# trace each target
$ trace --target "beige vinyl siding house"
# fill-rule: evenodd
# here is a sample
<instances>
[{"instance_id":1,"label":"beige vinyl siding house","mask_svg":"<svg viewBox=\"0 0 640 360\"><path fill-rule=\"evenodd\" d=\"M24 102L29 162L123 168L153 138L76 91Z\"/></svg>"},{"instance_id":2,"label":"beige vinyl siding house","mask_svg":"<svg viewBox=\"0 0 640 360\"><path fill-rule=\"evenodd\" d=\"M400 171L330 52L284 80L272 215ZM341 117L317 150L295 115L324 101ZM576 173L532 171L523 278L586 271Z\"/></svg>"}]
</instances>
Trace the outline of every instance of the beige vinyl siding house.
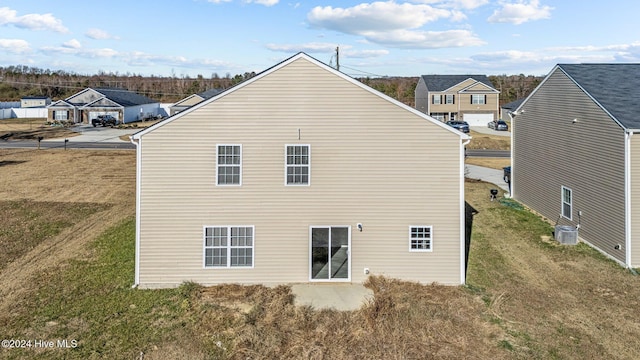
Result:
<instances>
[{"instance_id":1,"label":"beige vinyl siding house","mask_svg":"<svg viewBox=\"0 0 640 360\"><path fill-rule=\"evenodd\" d=\"M572 65L557 65L539 86L518 108L512 124L512 196L554 222L579 227L579 238L625 266L640 267L640 237L633 234L640 234L640 150L636 133L640 127L636 115L640 107L621 87L639 86L640 64L578 64Z\"/></svg>"},{"instance_id":2,"label":"beige vinyl siding house","mask_svg":"<svg viewBox=\"0 0 640 360\"><path fill-rule=\"evenodd\" d=\"M370 273L426 283L464 284L464 220L463 147L468 137L364 85L301 52L249 80L133 136L138 155L137 194L136 284L142 287L172 287L188 280L207 285L225 283L258 284L277 284L333 281L363 283Z\"/></svg>"},{"instance_id":3,"label":"beige vinyl siding house","mask_svg":"<svg viewBox=\"0 0 640 360\"><path fill-rule=\"evenodd\" d=\"M493 88L487 76L483 75L422 75L419 80L415 92L416 109L437 119L444 122L454 120L467 121L470 126L486 126L488 122L498 119L499 113L499 91Z\"/></svg>"}]
</instances>

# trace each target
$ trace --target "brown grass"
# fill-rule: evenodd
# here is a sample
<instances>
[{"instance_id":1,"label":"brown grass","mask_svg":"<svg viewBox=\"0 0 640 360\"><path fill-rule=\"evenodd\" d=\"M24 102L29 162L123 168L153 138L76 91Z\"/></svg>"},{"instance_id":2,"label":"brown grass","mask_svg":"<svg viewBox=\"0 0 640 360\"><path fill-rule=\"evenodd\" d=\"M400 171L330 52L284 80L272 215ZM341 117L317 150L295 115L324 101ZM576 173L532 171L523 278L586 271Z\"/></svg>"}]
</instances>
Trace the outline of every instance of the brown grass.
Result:
<instances>
[{"instance_id":1,"label":"brown grass","mask_svg":"<svg viewBox=\"0 0 640 360\"><path fill-rule=\"evenodd\" d=\"M35 118L28 118L26 119L6 119L0 120L0 135L11 134L13 135L9 139L20 140L34 140L40 137L47 139L78 136L78 134L63 126L53 126L47 125L45 119Z\"/></svg>"},{"instance_id":2,"label":"brown grass","mask_svg":"<svg viewBox=\"0 0 640 360\"><path fill-rule=\"evenodd\" d=\"M511 146L511 141L509 137L502 136L498 135L486 134L481 133L471 130L469 134L472 138L471 142L467 145L467 149L480 149L503 150L509 150Z\"/></svg>"},{"instance_id":3,"label":"brown grass","mask_svg":"<svg viewBox=\"0 0 640 360\"><path fill-rule=\"evenodd\" d=\"M540 236L550 235L551 225L508 201L489 201L487 194L492 185L476 181L466 181L466 199L480 212L475 216L467 285L459 287L424 285L372 276L367 284L374 292L374 299L357 311L343 312L295 306L289 286L274 287L228 285L204 288L190 283L181 288L182 298L173 292L128 289L131 272L116 274L125 285L104 284L91 291L105 299L120 299L113 294L118 291L123 300L110 300L113 310L93 318L87 313L48 313L32 319L20 309L39 309L48 303L34 303L33 297L65 273L65 269L91 266L93 276L101 266L112 270L113 266L96 261L98 250L87 248L102 232L134 214L135 153L130 151L24 151L0 150L0 195L13 220L0 219L3 229L28 230L30 221L49 218L57 211L81 212L79 216L69 215L59 232L14 254L0 274L0 329L17 313L27 320L25 333L35 337L64 334L82 339L97 338L98 348L77 352L61 350L56 353L0 351L0 357L20 358L20 354L43 359L49 355L67 358L138 358L144 352L144 359L290 359L611 359L640 359L637 340L640 336L640 279L586 246L561 246ZM83 297L83 276L57 283L60 303L91 303L93 299ZM121 333L132 328L157 333L134 349L120 349ZM132 244L133 230L130 220L124 243ZM136 313L136 321L127 326L128 314ZM29 218L35 208L42 208L41 212ZM76 210L88 205L92 211Z\"/></svg>"},{"instance_id":4,"label":"brown grass","mask_svg":"<svg viewBox=\"0 0 640 360\"><path fill-rule=\"evenodd\" d=\"M484 158L468 157L465 161L466 164L468 164L486 167L501 170L505 167L511 165L511 161L510 158Z\"/></svg>"}]
</instances>

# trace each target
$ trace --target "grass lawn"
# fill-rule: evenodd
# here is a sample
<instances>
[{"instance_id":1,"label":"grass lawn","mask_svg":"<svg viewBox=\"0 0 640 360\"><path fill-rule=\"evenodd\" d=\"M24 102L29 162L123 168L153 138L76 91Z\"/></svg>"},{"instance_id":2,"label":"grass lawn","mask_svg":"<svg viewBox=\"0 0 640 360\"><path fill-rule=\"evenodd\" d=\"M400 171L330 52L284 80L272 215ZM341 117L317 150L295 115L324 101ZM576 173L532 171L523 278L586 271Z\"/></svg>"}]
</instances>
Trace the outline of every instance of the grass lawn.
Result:
<instances>
[{"instance_id":1,"label":"grass lawn","mask_svg":"<svg viewBox=\"0 0 640 360\"><path fill-rule=\"evenodd\" d=\"M469 157L465 159L465 164L469 164L491 168L501 170L505 167L511 165L511 158L483 158Z\"/></svg>"},{"instance_id":2,"label":"grass lawn","mask_svg":"<svg viewBox=\"0 0 640 360\"><path fill-rule=\"evenodd\" d=\"M471 130L469 134L472 138L471 142L465 147L468 149L472 149L477 150L481 149L502 150L510 150L511 146L511 141L510 137L508 137L497 135L480 133L475 131Z\"/></svg>"},{"instance_id":3,"label":"grass lawn","mask_svg":"<svg viewBox=\"0 0 640 360\"><path fill-rule=\"evenodd\" d=\"M78 134L65 127L59 126L53 126L47 125L45 119L39 118L15 118L13 119L4 119L0 120L0 135L11 134L13 135L9 139L20 140L35 140L39 137L47 139L78 136Z\"/></svg>"},{"instance_id":4,"label":"grass lawn","mask_svg":"<svg viewBox=\"0 0 640 360\"><path fill-rule=\"evenodd\" d=\"M65 176L52 175L45 183L34 179L30 184L14 183L6 208L25 196L30 188L42 202L28 199L13 212L24 222L0 220L3 229L10 229L3 241L20 242L28 223L51 222L56 229L26 249L9 257L0 274L0 331L6 339L66 340L77 347L46 349L0 349L0 358L17 359L170 359L343 359L421 358L454 359L640 359L637 340L640 336L640 279L585 245L565 246L540 238L551 234L551 225L509 200L489 201L487 194L492 185L476 181L466 181L466 200L479 211L475 218L466 286L424 285L371 276L368 285L374 292L374 299L357 311L342 312L294 306L292 293L288 286L275 287L226 285L204 288L189 282L176 289L154 290L133 289L135 222L131 197L135 179L130 176L136 155L132 152L102 153L87 151L37 151L14 153L0 151L0 159L11 165L1 166L0 186L6 176L27 181L34 167L42 171L58 171ZM64 181L77 185L75 179L90 175L105 182L98 195L82 186L71 186L75 192L46 192L46 183ZM62 220L49 219L56 208L73 214Z\"/></svg>"}]
</instances>

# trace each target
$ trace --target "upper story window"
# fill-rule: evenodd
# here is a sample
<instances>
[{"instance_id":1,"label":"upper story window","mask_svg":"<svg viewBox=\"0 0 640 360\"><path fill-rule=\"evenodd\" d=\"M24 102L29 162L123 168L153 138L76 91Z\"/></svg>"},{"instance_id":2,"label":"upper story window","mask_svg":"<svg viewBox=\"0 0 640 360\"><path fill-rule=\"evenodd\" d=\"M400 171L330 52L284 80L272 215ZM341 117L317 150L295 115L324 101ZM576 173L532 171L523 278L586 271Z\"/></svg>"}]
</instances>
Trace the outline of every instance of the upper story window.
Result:
<instances>
[{"instance_id":1,"label":"upper story window","mask_svg":"<svg viewBox=\"0 0 640 360\"><path fill-rule=\"evenodd\" d=\"M286 145L286 150L285 181L286 185L310 185L310 145Z\"/></svg>"},{"instance_id":2,"label":"upper story window","mask_svg":"<svg viewBox=\"0 0 640 360\"><path fill-rule=\"evenodd\" d=\"M241 185L242 169L242 149L241 145L230 144L232 145L222 144L224 145L217 145L217 164L216 185Z\"/></svg>"},{"instance_id":3,"label":"upper story window","mask_svg":"<svg viewBox=\"0 0 640 360\"><path fill-rule=\"evenodd\" d=\"M432 251L432 226L410 226L410 251Z\"/></svg>"},{"instance_id":4,"label":"upper story window","mask_svg":"<svg viewBox=\"0 0 640 360\"><path fill-rule=\"evenodd\" d=\"M471 97L471 104L486 104L486 95L482 94L472 94Z\"/></svg>"},{"instance_id":5,"label":"upper story window","mask_svg":"<svg viewBox=\"0 0 640 360\"><path fill-rule=\"evenodd\" d=\"M448 104L454 104L455 102L455 95L451 94L446 94L445 97L445 103Z\"/></svg>"},{"instance_id":6,"label":"upper story window","mask_svg":"<svg viewBox=\"0 0 640 360\"><path fill-rule=\"evenodd\" d=\"M439 105L437 104L442 104L442 100L441 95L432 95L432 104Z\"/></svg>"},{"instance_id":7,"label":"upper story window","mask_svg":"<svg viewBox=\"0 0 640 360\"><path fill-rule=\"evenodd\" d=\"M561 190L562 194L562 216L567 219L572 220L572 190L569 188L562 186Z\"/></svg>"}]
</instances>

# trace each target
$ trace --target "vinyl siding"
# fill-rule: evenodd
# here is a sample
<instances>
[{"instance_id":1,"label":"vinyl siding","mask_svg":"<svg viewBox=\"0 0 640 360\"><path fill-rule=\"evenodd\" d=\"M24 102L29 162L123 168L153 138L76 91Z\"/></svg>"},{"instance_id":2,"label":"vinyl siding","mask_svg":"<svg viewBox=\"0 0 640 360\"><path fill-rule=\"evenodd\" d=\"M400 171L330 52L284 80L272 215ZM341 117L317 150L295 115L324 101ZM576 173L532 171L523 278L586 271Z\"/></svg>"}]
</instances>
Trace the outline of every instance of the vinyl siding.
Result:
<instances>
[{"instance_id":1,"label":"vinyl siding","mask_svg":"<svg viewBox=\"0 0 640 360\"><path fill-rule=\"evenodd\" d=\"M572 188L573 200L573 220L560 219L560 224L578 225L578 211L582 211L580 238L619 261L625 262L624 131L610 117L565 75L559 69L548 76L544 83L528 98L521 109L525 112L515 117L513 129L513 195L519 200L555 223L561 212L561 186ZM622 244L621 250L613 250L616 244ZM578 120L574 125L573 118Z\"/></svg>"},{"instance_id":2,"label":"vinyl siding","mask_svg":"<svg viewBox=\"0 0 640 360\"><path fill-rule=\"evenodd\" d=\"M429 101L430 101L426 84L423 78L424 77L420 77L417 85L415 91L415 105L417 110L428 115L429 111Z\"/></svg>"},{"instance_id":3,"label":"vinyl siding","mask_svg":"<svg viewBox=\"0 0 640 360\"><path fill-rule=\"evenodd\" d=\"M351 225L352 282L365 282L364 267L372 273L427 283L460 284L461 237L460 140L459 136L357 86L304 59L299 59L248 85L187 113L141 137L140 220L140 285L144 287L174 286L188 280L208 285L228 282L273 284L309 281L309 227L321 225ZM255 263L252 269L203 269L203 225L255 225ZM215 187L216 144L242 144L242 187ZM311 186L284 186L284 144L309 144L311 148ZM433 225L433 252L409 252L409 225ZM356 223L363 223L363 232L357 230Z\"/></svg>"},{"instance_id":4,"label":"vinyl siding","mask_svg":"<svg viewBox=\"0 0 640 360\"><path fill-rule=\"evenodd\" d=\"M630 142L630 162L629 166L630 170L630 219L631 224L630 228L631 244L630 254L631 256L631 261L629 265L636 268L640 267L640 134L637 133L632 135Z\"/></svg>"}]
</instances>

